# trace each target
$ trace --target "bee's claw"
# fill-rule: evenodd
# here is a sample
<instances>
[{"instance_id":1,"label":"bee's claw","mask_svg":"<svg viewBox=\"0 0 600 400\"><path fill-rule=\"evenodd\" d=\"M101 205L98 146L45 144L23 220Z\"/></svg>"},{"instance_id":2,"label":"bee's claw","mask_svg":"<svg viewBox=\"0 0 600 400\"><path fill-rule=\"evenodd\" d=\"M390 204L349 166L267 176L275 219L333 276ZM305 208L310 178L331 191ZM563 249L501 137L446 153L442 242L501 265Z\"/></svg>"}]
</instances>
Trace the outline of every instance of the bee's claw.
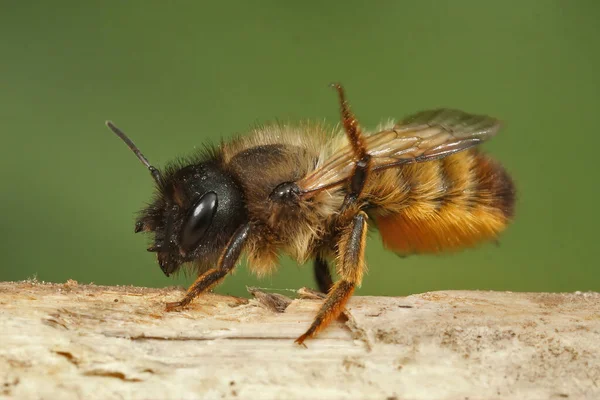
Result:
<instances>
[{"instance_id":1,"label":"bee's claw","mask_svg":"<svg viewBox=\"0 0 600 400\"><path fill-rule=\"evenodd\" d=\"M166 310L167 312L174 311L179 311L183 306L182 302L178 301L179 302L172 302L166 303Z\"/></svg>"},{"instance_id":2,"label":"bee's claw","mask_svg":"<svg viewBox=\"0 0 600 400\"><path fill-rule=\"evenodd\" d=\"M294 342L295 343L302 347L307 348L306 344L304 344L304 341L310 336L306 333L297 338Z\"/></svg>"}]
</instances>

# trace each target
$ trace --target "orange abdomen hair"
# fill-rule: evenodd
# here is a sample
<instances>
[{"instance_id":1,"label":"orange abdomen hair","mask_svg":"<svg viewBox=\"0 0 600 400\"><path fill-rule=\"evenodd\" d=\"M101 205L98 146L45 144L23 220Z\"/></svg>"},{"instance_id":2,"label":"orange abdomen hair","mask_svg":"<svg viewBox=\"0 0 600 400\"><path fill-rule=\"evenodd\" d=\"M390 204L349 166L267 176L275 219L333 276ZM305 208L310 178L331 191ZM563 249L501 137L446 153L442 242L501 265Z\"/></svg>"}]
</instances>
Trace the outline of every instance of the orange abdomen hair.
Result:
<instances>
[{"instance_id":1,"label":"orange abdomen hair","mask_svg":"<svg viewBox=\"0 0 600 400\"><path fill-rule=\"evenodd\" d=\"M467 150L439 160L408 165L398 169L381 172L379 190L373 184L371 194L376 206L374 217L386 248L402 254L419 253L432 253L474 246L480 242L495 239L500 232L504 230L512 217L515 197L513 182L500 164L475 150Z\"/></svg>"}]
</instances>

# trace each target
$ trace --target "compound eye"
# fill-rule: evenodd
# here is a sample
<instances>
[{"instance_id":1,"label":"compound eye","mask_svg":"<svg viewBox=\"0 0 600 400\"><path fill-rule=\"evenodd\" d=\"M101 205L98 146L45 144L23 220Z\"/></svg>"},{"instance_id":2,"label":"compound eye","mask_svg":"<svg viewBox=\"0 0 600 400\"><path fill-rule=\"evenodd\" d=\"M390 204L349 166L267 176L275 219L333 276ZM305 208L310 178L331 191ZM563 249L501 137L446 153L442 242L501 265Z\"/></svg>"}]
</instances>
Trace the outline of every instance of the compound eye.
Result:
<instances>
[{"instance_id":1,"label":"compound eye","mask_svg":"<svg viewBox=\"0 0 600 400\"><path fill-rule=\"evenodd\" d=\"M211 224L218 205L218 201L216 193L212 192L208 192L203 195L189 211L184 222L181 237L181 247L186 251L190 251L194 249L206 233Z\"/></svg>"}]
</instances>

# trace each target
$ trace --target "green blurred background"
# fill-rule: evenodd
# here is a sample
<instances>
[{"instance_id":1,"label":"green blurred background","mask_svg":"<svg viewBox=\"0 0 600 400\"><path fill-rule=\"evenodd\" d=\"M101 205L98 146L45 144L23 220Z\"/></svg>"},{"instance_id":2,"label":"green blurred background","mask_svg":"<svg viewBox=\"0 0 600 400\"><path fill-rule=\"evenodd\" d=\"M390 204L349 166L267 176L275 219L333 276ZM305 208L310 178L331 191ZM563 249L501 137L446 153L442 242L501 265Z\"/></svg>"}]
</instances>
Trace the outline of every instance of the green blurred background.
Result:
<instances>
[{"instance_id":1,"label":"green blurred background","mask_svg":"<svg viewBox=\"0 0 600 400\"><path fill-rule=\"evenodd\" d=\"M147 238L133 233L134 214L152 194L152 179L132 154L103 124L110 118L133 138L153 164L158 166L203 144L242 133L258 121L318 119L338 123L336 95L326 85L332 81L342 81L362 125L373 128L382 118L399 117L422 109L447 106L503 118L507 127L485 147L513 174L519 191L516 220L497 245L492 244L453 255L400 258L384 251L376 234L370 238L367 253L370 270L360 294L399 295L442 289L488 289L522 291L600 290L600 270L594 248L597 244L599 169L596 162L600 139L597 130L600 105L600 1L531 1L497 2L466 1L222 2L107 1L1 2L0 7L0 100L2 180L0 245L2 254L0 280L20 280L35 276L40 280L62 282L70 278L83 282L161 286L190 284L193 277L165 278L146 246ZM312 268L285 259L277 275L258 281L242 266L217 291L245 296L245 284L282 289L313 285Z\"/></svg>"}]
</instances>

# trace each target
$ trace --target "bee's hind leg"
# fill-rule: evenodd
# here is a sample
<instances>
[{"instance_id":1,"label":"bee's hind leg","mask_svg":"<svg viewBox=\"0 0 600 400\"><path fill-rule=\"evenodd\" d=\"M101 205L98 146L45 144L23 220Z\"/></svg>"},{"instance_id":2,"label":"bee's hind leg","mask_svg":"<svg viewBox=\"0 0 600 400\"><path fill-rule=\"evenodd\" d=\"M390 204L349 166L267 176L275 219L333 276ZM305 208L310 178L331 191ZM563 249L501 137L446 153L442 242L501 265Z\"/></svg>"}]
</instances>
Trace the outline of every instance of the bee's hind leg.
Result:
<instances>
[{"instance_id":1,"label":"bee's hind leg","mask_svg":"<svg viewBox=\"0 0 600 400\"><path fill-rule=\"evenodd\" d=\"M218 267L210 269L196 279L196 280L189 288L186 294L182 300L176 302L166 303L166 311L173 311L186 306L195 298L215 286L223 280L227 274L233 270L239 258L250 231L249 225L243 225L235 231L226 248L219 260Z\"/></svg>"},{"instance_id":2,"label":"bee's hind leg","mask_svg":"<svg viewBox=\"0 0 600 400\"><path fill-rule=\"evenodd\" d=\"M332 286L322 306L310 327L305 333L296 339L295 343L302 344L308 338L312 337L318 332L327 326L330 322L338 317L343 310L345 305L353 293L356 286L360 285L365 268L364 255L366 243L367 225L367 216L364 212L360 212L354 216L351 222L343 231L338 246L338 260L337 271L341 279Z\"/></svg>"}]
</instances>

